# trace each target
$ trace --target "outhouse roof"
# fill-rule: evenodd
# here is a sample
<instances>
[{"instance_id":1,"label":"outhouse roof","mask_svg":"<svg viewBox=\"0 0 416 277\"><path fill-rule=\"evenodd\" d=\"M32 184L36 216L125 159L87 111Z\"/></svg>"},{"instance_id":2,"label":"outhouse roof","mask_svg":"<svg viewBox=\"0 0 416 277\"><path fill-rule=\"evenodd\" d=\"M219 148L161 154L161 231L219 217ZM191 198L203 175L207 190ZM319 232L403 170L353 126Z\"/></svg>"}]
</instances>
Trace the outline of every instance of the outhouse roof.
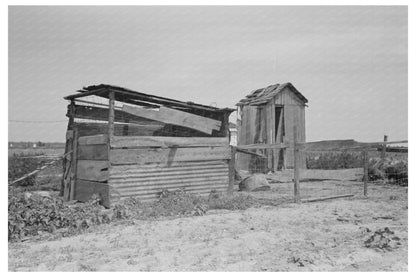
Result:
<instances>
[{"instance_id":1,"label":"outhouse roof","mask_svg":"<svg viewBox=\"0 0 416 277\"><path fill-rule=\"evenodd\" d=\"M246 96L246 98L242 99L236 104L237 106L250 105L260 105L268 103L275 96L281 92L286 88L289 88L299 99L305 103L309 100L301 94L290 82L287 83L270 85L270 86L252 91L251 93Z\"/></svg>"}]
</instances>

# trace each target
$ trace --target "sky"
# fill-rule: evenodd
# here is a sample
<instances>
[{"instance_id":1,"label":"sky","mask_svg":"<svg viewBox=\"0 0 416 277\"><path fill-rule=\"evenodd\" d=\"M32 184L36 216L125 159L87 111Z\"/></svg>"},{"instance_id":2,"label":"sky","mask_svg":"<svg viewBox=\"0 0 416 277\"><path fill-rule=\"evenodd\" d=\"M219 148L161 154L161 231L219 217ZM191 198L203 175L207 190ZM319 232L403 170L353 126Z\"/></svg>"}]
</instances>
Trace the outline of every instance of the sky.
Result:
<instances>
[{"instance_id":1,"label":"sky","mask_svg":"<svg viewBox=\"0 0 416 277\"><path fill-rule=\"evenodd\" d=\"M309 101L306 111L306 140L354 139L358 141L381 141L386 134L390 140L408 139L408 23L407 6L261 6L230 7L218 6L201 7L178 6L100 6L35 6L9 6L9 46L8 137L10 141L64 141L67 124L66 111L67 102L62 98L85 86L104 83L125 87L146 93L203 104L235 108L235 104L253 90L277 83L291 82Z\"/></svg>"}]
</instances>

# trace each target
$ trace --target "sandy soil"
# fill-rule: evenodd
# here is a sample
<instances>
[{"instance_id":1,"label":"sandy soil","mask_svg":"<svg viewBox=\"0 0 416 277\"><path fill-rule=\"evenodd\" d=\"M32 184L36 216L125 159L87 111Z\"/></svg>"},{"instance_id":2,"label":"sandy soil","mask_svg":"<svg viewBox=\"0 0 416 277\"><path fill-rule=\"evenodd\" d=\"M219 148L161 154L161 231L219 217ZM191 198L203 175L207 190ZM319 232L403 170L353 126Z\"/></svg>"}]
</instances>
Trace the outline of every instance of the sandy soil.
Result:
<instances>
[{"instance_id":1,"label":"sandy soil","mask_svg":"<svg viewBox=\"0 0 416 277\"><path fill-rule=\"evenodd\" d=\"M99 226L88 233L72 237L51 241L37 241L9 244L9 271L16 271L406 271L408 262L407 188L392 186L370 185L368 199L359 196L322 202L266 206L236 212L224 211L210 211L206 216L146 221L126 221L115 224ZM363 243L376 229L389 227L400 240L401 245L389 251L380 249L367 248ZM289 186L285 184L277 184L269 194L275 194Z\"/></svg>"}]
</instances>

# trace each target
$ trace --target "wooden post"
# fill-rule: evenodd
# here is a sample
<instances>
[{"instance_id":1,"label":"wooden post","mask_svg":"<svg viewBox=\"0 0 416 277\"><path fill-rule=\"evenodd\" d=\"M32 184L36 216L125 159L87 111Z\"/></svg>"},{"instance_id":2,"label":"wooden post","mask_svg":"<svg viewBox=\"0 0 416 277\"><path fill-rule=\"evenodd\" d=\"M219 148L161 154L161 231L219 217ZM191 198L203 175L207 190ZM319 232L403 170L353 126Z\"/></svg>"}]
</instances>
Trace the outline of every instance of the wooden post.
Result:
<instances>
[{"instance_id":1,"label":"wooden post","mask_svg":"<svg viewBox=\"0 0 416 277\"><path fill-rule=\"evenodd\" d=\"M109 145L108 145L110 148L110 142L113 135L114 137L114 105L115 100L114 91L110 91L109 94L109 108L108 127L108 133Z\"/></svg>"},{"instance_id":2,"label":"wooden post","mask_svg":"<svg viewBox=\"0 0 416 277\"><path fill-rule=\"evenodd\" d=\"M368 183L368 152L366 148L363 152L363 162L364 174L363 178L364 186L364 196L367 197Z\"/></svg>"},{"instance_id":3,"label":"wooden post","mask_svg":"<svg viewBox=\"0 0 416 277\"><path fill-rule=\"evenodd\" d=\"M230 195L232 194L234 190L235 174L235 160L236 148L233 146L231 146L231 158L229 161L229 179L228 194Z\"/></svg>"},{"instance_id":4,"label":"wooden post","mask_svg":"<svg viewBox=\"0 0 416 277\"><path fill-rule=\"evenodd\" d=\"M384 159L386 155L386 144L384 144L382 145L381 158ZM384 142L387 142L388 140L388 136L386 135L384 135Z\"/></svg>"},{"instance_id":5,"label":"wooden post","mask_svg":"<svg viewBox=\"0 0 416 277\"><path fill-rule=\"evenodd\" d=\"M74 131L73 136L73 140L72 167L71 179L70 188L69 200L74 200L75 198L75 192L77 173L77 165L78 145L78 137L79 137L77 128L75 128Z\"/></svg>"},{"instance_id":6,"label":"wooden post","mask_svg":"<svg viewBox=\"0 0 416 277\"><path fill-rule=\"evenodd\" d=\"M294 160L294 202L299 204L300 200L300 196L299 185L300 175L299 168L300 166L299 161L300 163L299 156L299 148L297 145L297 127L296 124L293 128L293 136Z\"/></svg>"}]
</instances>

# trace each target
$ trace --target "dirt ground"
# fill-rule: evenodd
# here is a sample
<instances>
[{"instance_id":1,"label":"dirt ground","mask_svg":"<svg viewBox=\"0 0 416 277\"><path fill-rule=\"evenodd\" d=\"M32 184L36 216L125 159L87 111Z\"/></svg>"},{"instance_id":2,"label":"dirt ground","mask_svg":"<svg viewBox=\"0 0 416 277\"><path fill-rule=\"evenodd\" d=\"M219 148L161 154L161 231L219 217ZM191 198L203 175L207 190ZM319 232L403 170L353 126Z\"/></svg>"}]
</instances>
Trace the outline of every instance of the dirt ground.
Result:
<instances>
[{"instance_id":1,"label":"dirt ground","mask_svg":"<svg viewBox=\"0 0 416 277\"><path fill-rule=\"evenodd\" d=\"M293 183L272 183L272 190L267 192L259 192L254 196L281 201L279 206L267 206L234 212L222 210L209 211L207 215L191 217L163 219L156 221L124 221L114 224L97 226L87 233L72 237L49 241L31 241L9 244L9 271L16 271L408 271L408 215L407 188L389 185L369 185L369 198L362 197L362 183L345 181L302 182L301 187L304 198L321 196L322 192L330 194L349 192L357 193L355 197L318 202L297 204L289 203ZM394 233L394 240L399 242L395 247L386 249L366 247L365 243L375 231L386 227Z\"/></svg>"}]
</instances>

